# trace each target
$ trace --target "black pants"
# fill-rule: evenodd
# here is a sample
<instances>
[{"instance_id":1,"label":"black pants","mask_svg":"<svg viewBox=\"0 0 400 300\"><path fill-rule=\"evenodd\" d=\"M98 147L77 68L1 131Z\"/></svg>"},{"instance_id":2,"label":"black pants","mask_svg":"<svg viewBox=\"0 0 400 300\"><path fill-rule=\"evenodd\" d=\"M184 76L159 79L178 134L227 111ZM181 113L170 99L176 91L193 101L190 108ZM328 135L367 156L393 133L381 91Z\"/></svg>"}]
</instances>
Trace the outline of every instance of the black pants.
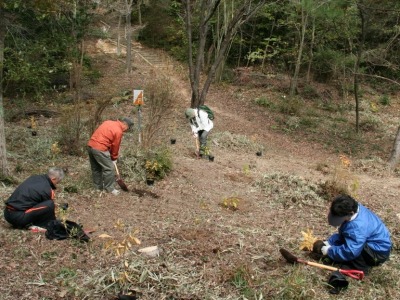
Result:
<instances>
[{"instance_id":1,"label":"black pants","mask_svg":"<svg viewBox=\"0 0 400 300\"><path fill-rule=\"evenodd\" d=\"M55 205L53 200L48 200L42 202L31 208L25 211L20 211L7 207L5 208L4 213L4 219L16 228L25 228L33 225L41 227L46 227L48 222L55 219Z\"/></svg>"},{"instance_id":2,"label":"black pants","mask_svg":"<svg viewBox=\"0 0 400 300\"><path fill-rule=\"evenodd\" d=\"M348 262L343 263L341 266L342 269L355 269L364 271L364 274L367 275L371 268L371 267L378 266L383 263L389 258L389 254L385 255L384 255L377 253L370 248L366 243L360 256L353 260Z\"/></svg>"}]
</instances>

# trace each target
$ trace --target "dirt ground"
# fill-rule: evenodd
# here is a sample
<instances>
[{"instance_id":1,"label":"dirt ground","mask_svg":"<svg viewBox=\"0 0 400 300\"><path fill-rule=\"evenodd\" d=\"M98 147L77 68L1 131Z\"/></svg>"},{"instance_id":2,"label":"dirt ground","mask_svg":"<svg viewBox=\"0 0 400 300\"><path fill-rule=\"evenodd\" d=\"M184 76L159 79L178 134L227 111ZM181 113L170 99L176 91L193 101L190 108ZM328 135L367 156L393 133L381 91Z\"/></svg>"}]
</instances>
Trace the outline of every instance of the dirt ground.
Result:
<instances>
[{"instance_id":1,"label":"dirt ground","mask_svg":"<svg viewBox=\"0 0 400 300\"><path fill-rule=\"evenodd\" d=\"M194 142L183 114L190 101L190 86L185 77L186 72L177 65L167 61L167 67L155 71L167 75L173 83L178 95L172 115L175 131L169 130L170 123L165 123L166 131L162 138L173 155L173 170L166 178L152 186L126 179L130 191L116 196L101 194L88 189L69 194L62 189L66 184L90 176L88 159L84 156L65 158L69 170L67 183L61 185L57 201L69 203L68 219L74 220L93 230L90 245L82 245L73 241L48 241L43 234L11 229L4 220L0 220L0 299L114 299L119 292L128 293L137 292L139 299L308 299L396 299L400 295L398 283L399 261L398 253L399 193L399 177L383 170L375 173L366 168L353 168L349 171L358 184L357 197L362 203L371 208L387 223L396 246L390 261L361 283L352 280L348 291L338 296L330 296L325 284L329 271L303 266L295 267L287 264L279 254L279 248L283 247L302 257L309 258L307 253L298 249L302 238L301 232L311 228L317 237L324 238L335 231L327 225L326 216L329 202L305 198L305 188L332 178L336 166L340 164L339 156L320 144L273 130L274 119L267 112L245 98L252 91L243 87L220 85L211 88L206 102L216 113L215 126L210 136L210 146L215 157L214 162L193 157ZM134 75L122 81L121 71L124 61L111 52L104 51L104 43L98 44L92 42L88 47L89 52L102 63L107 56L107 74L93 90L99 93L108 86L116 90L130 89L152 78L151 66L137 56L134 63ZM107 239L99 236L107 233L115 241L122 241L131 231L141 241L141 245L132 245L124 258L116 257L105 250ZM105 109L104 117L124 116L131 111L131 103L125 102ZM140 247L159 246L160 252L158 257L148 258L136 252ZM137 134L127 134L124 138L121 153L138 140ZM52 118L41 124L41 129L57 126L58 118ZM5 200L15 187L1 186L1 197ZM12 157L9 161L14 168L18 162L18 149L11 149ZM222 202L237 199L237 209L222 206ZM117 284L115 279L120 276L122 269L129 274ZM245 137L254 143L238 143L238 137ZM8 131L13 126L23 127L25 123L7 124ZM262 145L262 156L256 156L257 149L256 145ZM364 158L349 157L354 165ZM171 136L177 139L176 145L168 143ZM18 175L21 180L31 174L23 173ZM121 170L123 175L128 173L122 163ZM40 164L39 169L46 170L46 165ZM225 139L232 140L231 146Z\"/></svg>"}]
</instances>

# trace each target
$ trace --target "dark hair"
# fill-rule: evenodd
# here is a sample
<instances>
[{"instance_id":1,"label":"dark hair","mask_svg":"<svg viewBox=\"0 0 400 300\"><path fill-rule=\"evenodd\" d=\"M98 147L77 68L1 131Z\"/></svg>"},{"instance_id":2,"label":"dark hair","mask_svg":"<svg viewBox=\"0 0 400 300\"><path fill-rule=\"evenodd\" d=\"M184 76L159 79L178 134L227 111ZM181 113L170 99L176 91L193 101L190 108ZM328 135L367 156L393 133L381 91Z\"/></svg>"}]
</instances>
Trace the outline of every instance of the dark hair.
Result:
<instances>
[{"instance_id":1,"label":"dark hair","mask_svg":"<svg viewBox=\"0 0 400 300\"><path fill-rule=\"evenodd\" d=\"M131 129L133 127L134 123L130 118L123 117L125 118L119 118L118 120L125 123L128 127L128 129Z\"/></svg>"},{"instance_id":2,"label":"dark hair","mask_svg":"<svg viewBox=\"0 0 400 300\"><path fill-rule=\"evenodd\" d=\"M355 199L348 195L343 194L338 196L332 201L330 211L332 215L341 217L351 215L357 212L358 207L358 203Z\"/></svg>"}]
</instances>

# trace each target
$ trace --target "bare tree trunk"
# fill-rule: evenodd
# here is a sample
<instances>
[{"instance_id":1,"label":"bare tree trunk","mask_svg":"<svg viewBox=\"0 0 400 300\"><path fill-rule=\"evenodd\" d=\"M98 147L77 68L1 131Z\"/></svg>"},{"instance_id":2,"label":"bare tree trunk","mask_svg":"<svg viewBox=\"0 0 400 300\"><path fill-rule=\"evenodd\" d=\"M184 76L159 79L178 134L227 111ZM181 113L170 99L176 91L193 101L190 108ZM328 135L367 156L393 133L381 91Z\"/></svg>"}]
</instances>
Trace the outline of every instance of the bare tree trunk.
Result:
<instances>
[{"instance_id":1,"label":"bare tree trunk","mask_svg":"<svg viewBox=\"0 0 400 300\"><path fill-rule=\"evenodd\" d=\"M206 42L206 38L209 31L210 24L222 0L198 1L185 0L185 18L187 38L188 38L189 74L190 82L192 90L191 107L196 107L205 103L205 99L211 83L215 77L216 70L223 61L227 54L227 51L233 37L240 25L247 21L261 6L265 4L265 0L254 1L250 0L245 0L238 9L232 11L232 15L224 30L225 32L214 57L214 61L208 72L206 79L200 91L201 72ZM198 32L196 59L194 64L193 49L192 45L193 39L193 31L192 14L195 9L199 16L198 27L195 32ZM199 3L199 7L195 6Z\"/></svg>"},{"instance_id":2,"label":"bare tree trunk","mask_svg":"<svg viewBox=\"0 0 400 300\"><path fill-rule=\"evenodd\" d=\"M253 52L252 51L253 44L255 32L256 30L255 26L252 26L252 30L251 35L249 47L249 53ZM250 56L248 56L246 64L246 67L249 67L251 61Z\"/></svg>"},{"instance_id":3,"label":"bare tree trunk","mask_svg":"<svg viewBox=\"0 0 400 300\"><path fill-rule=\"evenodd\" d=\"M243 34L242 30L239 27L240 32L240 36L239 51L237 63L236 67L239 67L241 63L242 52L242 48Z\"/></svg>"},{"instance_id":4,"label":"bare tree trunk","mask_svg":"<svg viewBox=\"0 0 400 300\"><path fill-rule=\"evenodd\" d=\"M263 57L262 64L261 68L264 73L265 68L265 64L268 57L267 53L269 48L270 41L268 38L268 40L265 46L264 51L264 55ZM276 24L275 25L275 20L274 20L271 26L271 29L269 37L270 38L271 38Z\"/></svg>"},{"instance_id":5,"label":"bare tree trunk","mask_svg":"<svg viewBox=\"0 0 400 300\"><path fill-rule=\"evenodd\" d=\"M231 5L229 7L226 2L226 1L222 3L223 5L222 14L222 18L220 18L221 13L218 11L219 12L218 16L217 33L215 39L216 47L215 56L219 53L221 45L223 38L226 33L227 27L229 23L235 8L234 1L231 1ZM220 82L222 79L223 72L225 67L226 58L224 58L220 65L216 68L216 74L215 76L216 82Z\"/></svg>"},{"instance_id":6,"label":"bare tree trunk","mask_svg":"<svg viewBox=\"0 0 400 300\"><path fill-rule=\"evenodd\" d=\"M304 45L305 35L307 26L308 18L308 11L307 13L303 6L301 9L301 19L300 40L297 58L295 67L295 71L290 85L290 93L289 91L290 96L294 96L296 92L298 84L298 81L300 70Z\"/></svg>"},{"instance_id":7,"label":"bare tree trunk","mask_svg":"<svg viewBox=\"0 0 400 300\"><path fill-rule=\"evenodd\" d=\"M130 74L132 70L132 43L131 39L132 35L131 20L132 6L133 0L125 0L126 8L126 22L127 42L127 52L126 61L127 73Z\"/></svg>"},{"instance_id":8,"label":"bare tree trunk","mask_svg":"<svg viewBox=\"0 0 400 300\"><path fill-rule=\"evenodd\" d=\"M310 51L309 55L310 55L308 64L308 68L306 78L306 82L309 83L310 83L311 72L311 68L313 60L314 52L313 54L313 49L315 41L315 31L316 27L315 22L315 17L313 17L312 20L312 29L310 45Z\"/></svg>"},{"instance_id":9,"label":"bare tree trunk","mask_svg":"<svg viewBox=\"0 0 400 300\"><path fill-rule=\"evenodd\" d=\"M397 132L395 140L393 146L392 152L389 160L388 163L390 169L392 172L395 168L399 160L400 156L400 127L399 125Z\"/></svg>"},{"instance_id":10,"label":"bare tree trunk","mask_svg":"<svg viewBox=\"0 0 400 300\"><path fill-rule=\"evenodd\" d=\"M121 54L121 32L120 34L122 19L122 15L123 14L119 13L118 25L117 36L117 56L120 56Z\"/></svg>"},{"instance_id":11,"label":"bare tree trunk","mask_svg":"<svg viewBox=\"0 0 400 300\"><path fill-rule=\"evenodd\" d=\"M366 17L363 5L359 3L358 2L359 16L360 14L361 24L361 37L357 53L357 56L354 67L354 73L353 77L354 83L354 95L355 99L356 119L356 131L358 134L359 130L359 107L360 103L359 92L359 84L358 80L359 76L358 72L361 61L364 46L366 31Z\"/></svg>"},{"instance_id":12,"label":"bare tree trunk","mask_svg":"<svg viewBox=\"0 0 400 300\"><path fill-rule=\"evenodd\" d=\"M3 74L4 52L4 44L6 29L6 25L4 21L5 20L3 12L0 7L0 176L4 177L9 176L7 166L6 147L5 130L4 113L3 94Z\"/></svg>"},{"instance_id":13,"label":"bare tree trunk","mask_svg":"<svg viewBox=\"0 0 400 300\"><path fill-rule=\"evenodd\" d=\"M138 16L138 21L140 27L142 25L142 21L141 8L142 0L138 0L137 2Z\"/></svg>"},{"instance_id":14,"label":"bare tree trunk","mask_svg":"<svg viewBox=\"0 0 400 300\"><path fill-rule=\"evenodd\" d=\"M359 105L360 101L359 96L359 90L358 73L360 58L360 51L359 51L354 67L353 83L354 93L355 104L356 120L356 131L358 134L359 130Z\"/></svg>"}]
</instances>

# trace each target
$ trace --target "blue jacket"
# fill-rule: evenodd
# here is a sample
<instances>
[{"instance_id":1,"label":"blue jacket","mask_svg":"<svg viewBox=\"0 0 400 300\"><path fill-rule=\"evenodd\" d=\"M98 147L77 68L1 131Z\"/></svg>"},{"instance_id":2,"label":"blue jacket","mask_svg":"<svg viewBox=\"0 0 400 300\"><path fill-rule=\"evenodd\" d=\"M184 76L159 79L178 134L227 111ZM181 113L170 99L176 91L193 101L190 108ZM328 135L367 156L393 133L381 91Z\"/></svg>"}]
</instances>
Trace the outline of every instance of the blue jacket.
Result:
<instances>
[{"instance_id":1,"label":"blue jacket","mask_svg":"<svg viewBox=\"0 0 400 300\"><path fill-rule=\"evenodd\" d=\"M336 262L342 262L355 260L361 253L366 242L374 252L384 255L389 255L392 245L389 231L379 217L367 208L360 204L357 215L353 220L343 223L340 227L337 233L332 235L328 240L328 241L331 246L328 250L328 256Z\"/></svg>"}]
</instances>

